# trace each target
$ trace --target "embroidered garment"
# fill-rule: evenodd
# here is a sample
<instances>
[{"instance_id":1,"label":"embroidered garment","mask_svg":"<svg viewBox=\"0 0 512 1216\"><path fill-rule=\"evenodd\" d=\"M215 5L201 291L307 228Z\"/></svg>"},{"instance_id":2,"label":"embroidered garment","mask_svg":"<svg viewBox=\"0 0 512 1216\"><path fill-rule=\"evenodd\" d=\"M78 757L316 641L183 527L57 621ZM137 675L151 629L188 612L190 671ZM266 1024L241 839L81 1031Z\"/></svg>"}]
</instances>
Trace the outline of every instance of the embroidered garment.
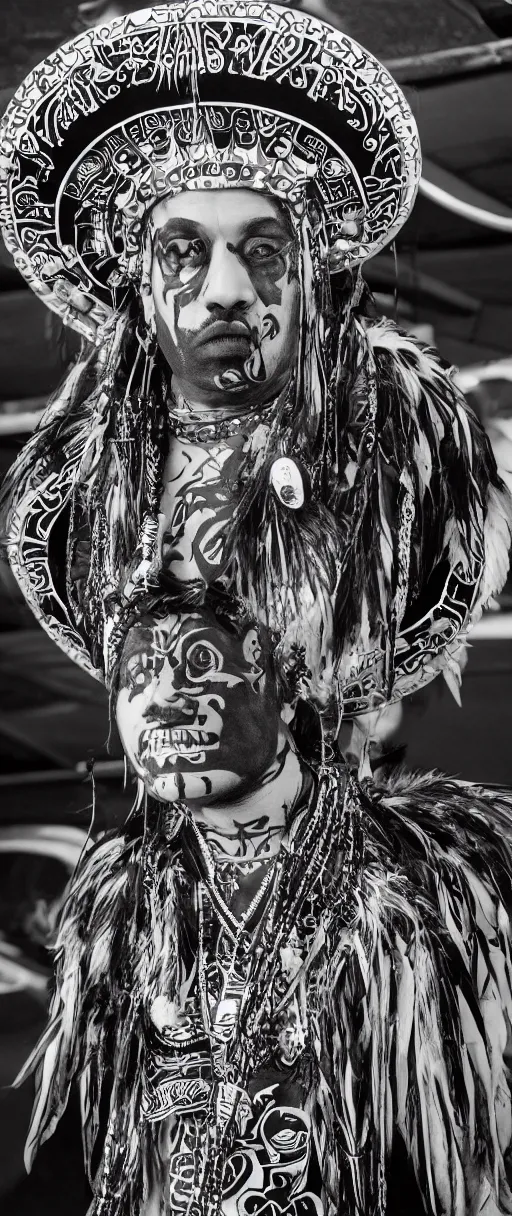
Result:
<instances>
[{"instance_id":1,"label":"embroidered garment","mask_svg":"<svg viewBox=\"0 0 512 1216\"><path fill-rule=\"evenodd\" d=\"M229 1038L237 1019L246 984L250 981L250 951L246 934L242 944L234 943L219 922L204 890L183 873L180 895L187 910L187 937L181 961L180 1007L160 995L153 1003L148 1016L142 1111L151 1128L155 1151L148 1163L147 1198L142 1207L143 1216L159 1216L167 1212L186 1214L194 1197L194 1179L202 1176L212 1078L209 1038L205 1034L205 1022L221 1047ZM225 1161L221 1209L223 1216L240 1216L265 1210L269 1216L286 1211L291 1216L322 1216L321 1185L308 1106L312 1080L312 1064L306 1014L295 994L280 1012L268 1039L268 1062L249 1079L247 1109L243 1124ZM230 887L239 915L247 911L266 871L274 865L275 860L236 864L228 858L221 862L222 887ZM299 968L312 936L312 926L288 948L288 967ZM234 901L225 896L231 908Z\"/></svg>"}]
</instances>

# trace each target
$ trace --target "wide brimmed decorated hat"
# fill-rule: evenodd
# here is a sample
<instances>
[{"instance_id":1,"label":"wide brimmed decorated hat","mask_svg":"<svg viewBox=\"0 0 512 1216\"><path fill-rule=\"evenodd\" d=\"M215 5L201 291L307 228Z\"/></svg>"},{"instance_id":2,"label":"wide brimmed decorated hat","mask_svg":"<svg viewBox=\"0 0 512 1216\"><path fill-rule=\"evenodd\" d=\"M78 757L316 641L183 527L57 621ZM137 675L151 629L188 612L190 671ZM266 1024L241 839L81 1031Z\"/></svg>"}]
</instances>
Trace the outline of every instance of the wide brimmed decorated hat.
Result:
<instances>
[{"instance_id":1,"label":"wide brimmed decorated hat","mask_svg":"<svg viewBox=\"0 0 512 1216\"><path fill-rule=\"evenodd\" d=\"M97 342L113 314L127 307L141 273L141 239L145 217L156 201L184 189L249 188L269 191L298 211L308 190L323 204L333 272L366 261L395 237L412 209L420 176L420 150L416 124L404 95L386 69L353 39L309 14L255 0L198 0L142 10L85 32L53 53L26 78L8 107L0 131L0 218L6 243L20 272L45 303L82 335Z\"/></svg>"}]
</instances>

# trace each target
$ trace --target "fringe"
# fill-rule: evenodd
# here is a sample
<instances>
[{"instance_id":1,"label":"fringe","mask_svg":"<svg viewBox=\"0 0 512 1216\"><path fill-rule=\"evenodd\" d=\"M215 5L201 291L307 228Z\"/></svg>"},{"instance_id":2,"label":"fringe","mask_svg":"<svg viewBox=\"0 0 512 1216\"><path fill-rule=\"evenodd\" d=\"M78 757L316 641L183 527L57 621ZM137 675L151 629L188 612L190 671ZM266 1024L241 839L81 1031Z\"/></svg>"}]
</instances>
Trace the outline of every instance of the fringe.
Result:
<instances>
[{"instance_id":1,"label":"fringe","mask_svg":"<svg viewBox=\"0 0 512 1216\"><path fill-rule=\"evenodd\" d=\"M19 1084L35 1070L37 1094L25 1150L25 1167L30 1170L36 1150L52 1134L67 1105L71 1083L79 1080L84 1154L87 1176L96 1194L98 1215L117 1195L122 1201L116 1213L132 1212L141 1195L140 1151L143 1135L141 1107L144 1048L143 1026L146 1006L162 989L176 995L179 953L176 878L172 841L110 833L89 851L80 862L68 890L55 949L55 989L50 1007L48 1028L15 1083ZM107 1120L107 1132L99 1149L100 1165L93 1167L101 1124Z\"/></svg>"},{"instance_id":2,"label":"fringe","mask_svg":"<svg viewBox=\"0 0 512 1216\"><path fill-rule=\"evenodd\" d=\"M336 631L343 643L356 640L361 621L361 604L366 597L369 634L378 639L389 625L386 611L395 594L398 552L403 531L400 527L400 486L409 485L413 520L409 542L407 591L399 625L410 615L439 563L446 558L452 568L458 564L479 585L475 604L485 603L493 591L501 589L506 573L512 523L512 501L498 475L488 439L471 410L446 373L436 353L401 332L389 321L379 321L365 325L365 339L374 364L377 388L376 443L365 464L354 441L358 431L358 413L344 424L346 457L345 476L334 489L330 504L337 517L344 516L359 521L347 537L335 614ZM354 386L361 392L369 373L363 356ZM351 459L355 466L355 477L346 479ZM492 529L495 545L488 547ZM357 390L351 403L357 407ZM490 526L483 534L488 515ZM492 525L499 518L499 531ZM376 560L367 561L370 552Z\"/></svg>"},{"instance_id":3,"label":"fringe","mask_svg":"<svg viewBox=\"0 0 512 1216\"><path fill-rule=\"evenodd\" d=\"M394 1136L401 1136L415 1169L425 1209L432 1216L474 1216L487 1199L502 1213L512 1213L512 1194L507 1174L512 1127L509 1063L512 1020L512 972L510 912L512 905L512 795L431 774L416 777L403 773L386 784L367 783L358 792L365 834L365 862L358 881L351 877L353 903L336 917L336 902L325 945L312 959L310 980L311 1038L316 1060L316 1077L310 1103L323 1179L323 1199L327 1216L381 1216L386 1211L386 1166ZM63 912L56 952L57 977L48 1030L22 1075L37 1067L38 1090L27 1150L28 1166L37 1145L51 1134L64 1109L72 1080L81 1080L85 1159L96 1196L91 1212L134 1216L140 1209L144 1158L154 1152L141 1118L141 1075L144 1067L144 1011L159 990L177 998L181 931L179 916L180 855L177 842L157 833L139 837L111 834L92 848L79 865ZM108 1134L101 1133L101 1115L107 1104ZM103 1160L96 1171L92 1164L95 1145Z\"/></svg>"}]
</instances>

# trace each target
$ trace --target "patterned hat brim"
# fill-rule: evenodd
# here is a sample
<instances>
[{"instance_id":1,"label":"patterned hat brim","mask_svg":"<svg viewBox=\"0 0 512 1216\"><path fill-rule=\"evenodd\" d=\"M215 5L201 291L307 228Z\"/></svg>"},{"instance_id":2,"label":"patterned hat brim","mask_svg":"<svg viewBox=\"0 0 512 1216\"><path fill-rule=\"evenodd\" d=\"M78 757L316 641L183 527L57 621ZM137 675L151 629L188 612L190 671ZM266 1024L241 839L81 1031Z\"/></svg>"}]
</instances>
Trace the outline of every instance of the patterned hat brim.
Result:
<instances>
[{"instance_id":1,"label":"patterned hat brim","mask_svg":"<svg viewBox=\"0 0 512 1216\"><path fill-rule=\"evenodd\" d=\"M83 33L36 66L17 91L0 125L0 219L6 244L20 272L40 298L81 334L96 342L132 294L144 215L158 199L185 188L245 187L267 190L296 207L311 180L323 206L334 270L366 261L394 238L411 212L419 183L421 164L417 127L406 99L386 69L354 40L309 14L255 0L195 0L191 3L145 9Z\"/></svg>"}]
</instances>

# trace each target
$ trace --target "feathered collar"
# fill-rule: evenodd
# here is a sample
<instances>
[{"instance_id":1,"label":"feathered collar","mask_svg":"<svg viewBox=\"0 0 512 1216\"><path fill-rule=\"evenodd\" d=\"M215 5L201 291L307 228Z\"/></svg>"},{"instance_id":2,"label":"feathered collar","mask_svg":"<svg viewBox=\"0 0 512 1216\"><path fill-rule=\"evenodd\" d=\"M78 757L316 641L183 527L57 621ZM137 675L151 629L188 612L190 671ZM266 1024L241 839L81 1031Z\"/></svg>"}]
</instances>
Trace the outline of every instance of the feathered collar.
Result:
<instances>
[{"instance_id":1,"label":"feathered collar","mask_svg":"<svg viewBox=\"0 0 512 1216\"><path fill-rule=\"evenodd\" d=\"M500 1212L512 1212L506 1164L512 1133L507 1047L512 1019L512 970L509 910L512 905L512 796L433 775L414 777L405 774L384 786L347 784L344 798L357 799L351 810L363 827L364 857L359 874L351 877L351 901L325 922L325 939L301 980L308 1005L315 1071L309 1102L323 1178L323 1202L328 1216L341 1212L356 1216L386 1213L386 1168L395 1136L401 1137L414 1168L425 1207L432 1216L465 1216L479 1210L490 1196ZM56 951L56 984L48 1029L27 1070L37 1064L38 1087L27 1151L29 1163L38 1144L51 1134L65 1106L72 1080L80 1079L88 1167L98 1135L103 1161L93 1183L97 1196L92 1212L99 1216L123 1216L137 1212L143 1197L144 1155L154 1151L141 1115L141 1089L144 1061L144 1011L156 985L175 986L178 960L179 848L159 832L145 838L113 833L98 842L82 861L71 885L62 915ZM99 1113L101 1096L110 1105L109 1127L100 1129ZM331 864L341 844L334 833ZM148 899L147 872L153 875Z\"/></svg>"}]
</instances>

